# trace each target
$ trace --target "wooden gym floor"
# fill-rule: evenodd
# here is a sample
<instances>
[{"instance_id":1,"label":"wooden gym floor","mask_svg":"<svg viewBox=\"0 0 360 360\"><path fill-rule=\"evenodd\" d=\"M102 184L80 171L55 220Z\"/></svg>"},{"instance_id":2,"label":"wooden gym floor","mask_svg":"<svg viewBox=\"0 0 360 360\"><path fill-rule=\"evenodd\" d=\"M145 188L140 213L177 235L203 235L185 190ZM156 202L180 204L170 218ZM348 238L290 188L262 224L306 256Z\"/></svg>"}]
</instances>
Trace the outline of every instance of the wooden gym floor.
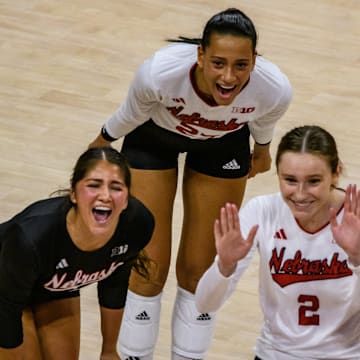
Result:
<instances>
[{"instance_id":1,"label":"wooden gym floor","mask_svg":"<svg viewBox=\"0 0 360 360\"><path fill-rule=\"evenodd\" d=\"M336 136L340 154L345 166L343 184L354 182L360 184L360 2L356 0L272 0L217 1L211 0L185 0L172 2L167 0L0 0L0 198L1 204L0 221L4 221L33 201L46 197L53 191L67 186L74 162L98 132L102 124L124 99L130 81L137 66L157 49L164 45L166 38L180 35L199 36L206 21L215 13L228 7L239 6L253 19L259 34L259 52L280 66L290 79L294 89L294 99L286 115L279 121L272 147L274 153L280 136L292 127L304 124L317 124L325 127ZM261 323L257 294L257 258L240 282L236 293L219 313L216 335L207 360L253 359L252 349ZM82 337L81 360L98 360L100 343L98 310L94 286L82 290ZM176 286L173 266L164 292L160 333L155 356L155 360L169 360L171 312ZM245 200L255 195L278 190L274 168L272 170L249 181ZM182 210L180 191L176 200L174 231L174 249L176 253Z\"/></svg>"}]
</instances>

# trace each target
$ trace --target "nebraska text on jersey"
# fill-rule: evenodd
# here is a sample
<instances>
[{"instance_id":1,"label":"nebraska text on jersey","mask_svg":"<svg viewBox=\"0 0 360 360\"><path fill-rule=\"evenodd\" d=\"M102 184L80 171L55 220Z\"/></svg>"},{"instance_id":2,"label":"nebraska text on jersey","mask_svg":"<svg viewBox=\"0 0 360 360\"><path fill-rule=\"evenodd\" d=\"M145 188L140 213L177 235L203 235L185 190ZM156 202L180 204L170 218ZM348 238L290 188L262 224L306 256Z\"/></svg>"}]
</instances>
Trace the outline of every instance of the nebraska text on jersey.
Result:
<instances>
[{"instance_id":1,"label":"nebraska text on jersey","mask_svg":"<svg viewBox=\"0 0 360 360\"><path fill-rule=\"evenodd\" d=\"M298 250L293 258L284 259L285 247L283 247L278 255L276 248L273 249L271 258L269 262L270 271L272 272L272 277L275 282L282 287L295 283L320 280L335 279L352 275L352 271L348 267L346 259L342 261L338 260L339 253L334 253L330 262L328 259L310 260L302 257L302 252Z\"/></svg>"},{"instance_id":2,"label":"nebraska text on jersey","mask_svg":"<svg viewBox=\"0 0 360 360\"><path fill-rule=\"evenodd\" d=\"M52 278L48 283L44 284L44 288L50 291L63 291L76 290L81 287L93 283L97 282L104 279L108 277L120 266L124 264L123 262L118 263L114 262L110 265L108 270L104 269L91 274L87 274L80 270L77 271L73 279L67 279L67 273L64 273L59 279L58 274L54 274Z\"/></svg>"}]
</instances>

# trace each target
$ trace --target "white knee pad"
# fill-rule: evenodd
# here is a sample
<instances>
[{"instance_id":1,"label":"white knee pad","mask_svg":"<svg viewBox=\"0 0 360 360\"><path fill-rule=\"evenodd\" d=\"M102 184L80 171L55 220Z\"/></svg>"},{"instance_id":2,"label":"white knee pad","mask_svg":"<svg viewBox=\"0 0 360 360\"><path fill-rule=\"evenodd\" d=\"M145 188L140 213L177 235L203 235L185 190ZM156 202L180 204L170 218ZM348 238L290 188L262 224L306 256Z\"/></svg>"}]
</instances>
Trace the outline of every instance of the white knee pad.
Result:
<instances>
[{"instance_id":1,"label":"white knee pad","mask_svg":"<svg viewBox=\"0 0 360 360\"><path fill-rule=\"evenodd\" d=\"M179 287L178 288L172 318L172 352L174 353L190 359L203 359L205 356L211 344L211 343L215 329L215 313L199 313L196 308L193 294ZM175 357L173 354L173 360Z\"/></svg>"},{"instance_id":2,"label":"white knee pad","mask_svg":"<svg viewBox=\"0 0 360 360\"><path fill-rule=\"evenodd\" d=\"M135 357L140 357L140 359L152 359L152 355L154 350L158 335L161 304L161 297L162 293L156 296L150 297L140 296L129 290L128 291L118 342L118 349L122 359L131 359Z\"/></svg>"}]
</instances>

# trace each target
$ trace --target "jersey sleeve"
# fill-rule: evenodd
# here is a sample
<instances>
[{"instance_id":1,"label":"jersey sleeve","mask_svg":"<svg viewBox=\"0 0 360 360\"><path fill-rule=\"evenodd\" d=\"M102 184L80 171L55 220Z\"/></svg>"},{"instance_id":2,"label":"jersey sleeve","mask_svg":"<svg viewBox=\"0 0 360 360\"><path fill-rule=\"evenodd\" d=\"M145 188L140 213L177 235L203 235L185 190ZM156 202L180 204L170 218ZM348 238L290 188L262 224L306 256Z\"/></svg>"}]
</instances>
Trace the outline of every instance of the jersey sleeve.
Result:
<instances>
[{"instance_id":1,"label":"jersey sleeve","mask_svg":"<svg viewBox=\"0 0 360 360\"><path fill-rule=\"evenodd\" d=\"M256 143L261 144L267 144L272 141L275 126L278 120L284 115L288 108L292 99L292 90L291 85L287 77L283 74L283 80L282 85L279 90L279 98L276 104L269 112L255 120L248 123L250 132Z\"/></svg>"},{"instance_id":2,"label":"jersey sleeve","mask_svg":"<svg viewBox=\"0 0 360 360\"><path fill-rule=\"evenodd\" d=\"M23 309L27 306L32 289L38 273L38 264L33 247L26 239L26 237L19 226L13 225L8 228L8 230L1 234L0 271L0 346L6 348L13 348L19 346L23 340L22 322L21 318Z\"/></svg>"},{"instance_id":3,"label":"jersey sleeve","mask_svg":"<svg viewBox=\"0 0 360 360\"><path fill-rule=\"evenodd\" d=\"M125 304L131 269L133 264L134 259L133 261L129 261L125 264L116 269L116 271L108 278L99 282L97 286L98 294L98 298L100 306L107 308L114 309L119 309L124 308Z\"/></svg>"},{"instance_id":4,"label":"jersey sleeve","mask_svg":"<svg viewBox=\"0 0 360 360\"><path fill-rule=\"evenodd\" d=\"M124 102L112 115L104 124L106 132L113 138L117 139L127 134L146 121L151 117L152 110L156 103L160 101L160 96L156 90L151 77L151 68L152 62L150 58L140 66L136 72L133 80L129 88L127 96Z\"/></svg>"}]
</instances>

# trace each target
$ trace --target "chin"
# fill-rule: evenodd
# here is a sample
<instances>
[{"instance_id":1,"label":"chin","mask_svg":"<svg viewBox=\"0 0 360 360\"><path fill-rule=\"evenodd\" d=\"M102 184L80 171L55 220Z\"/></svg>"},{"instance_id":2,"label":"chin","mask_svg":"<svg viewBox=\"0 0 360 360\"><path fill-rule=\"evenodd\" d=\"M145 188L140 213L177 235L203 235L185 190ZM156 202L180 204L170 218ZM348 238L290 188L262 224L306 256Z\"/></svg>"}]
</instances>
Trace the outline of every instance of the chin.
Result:
<instances>
[{"instance_id":1,"label":"chin","mask_svg":"<svg viewBox=\"0 0 360 360\"><path fill-rule=\"evenodd\" d=\"M234 98L232 97L231 99L215 98L215 101L217 105L220 105L227 106L231 104L233 102Z\"/></svg>"}]
</instances>

